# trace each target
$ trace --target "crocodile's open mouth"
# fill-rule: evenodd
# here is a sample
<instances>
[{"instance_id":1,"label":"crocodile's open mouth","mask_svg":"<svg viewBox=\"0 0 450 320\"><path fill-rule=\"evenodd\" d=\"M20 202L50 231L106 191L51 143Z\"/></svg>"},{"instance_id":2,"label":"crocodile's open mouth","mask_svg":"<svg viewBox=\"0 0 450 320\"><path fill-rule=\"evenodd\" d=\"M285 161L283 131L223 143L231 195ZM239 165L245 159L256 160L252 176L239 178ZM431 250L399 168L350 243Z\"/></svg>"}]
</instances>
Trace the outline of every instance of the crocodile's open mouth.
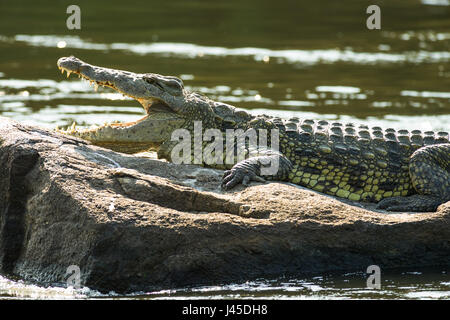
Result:
<instances>
[{"instance_id":1,"label":"crocodile's open mouth","mask_svg":"<svg viewBox=\"0 0 450 320\"><path fill-rule=\"evenodd\" d=\"M183 127L186 120L183 116L179 114L169 105L173 103L175 96L181 96L184 87L180 79L172 77L166 77L155 74L142 74L119 70L100 67L88 64L75 57L61 57L56 64L62 73L66 72L68 77L72 74L78 75L79 78L87 80L97 92L99 86L111 88L117 92L136 100L142 105L146 113L144 117L138 120L130 122L114 122L88 128L77 128L75 123L66 130L57 129L59 133L67 134L88 140L97 145L125 153L135 153L150 150L158 150L161 144L169 139L173 131Z\"/></svg>"},{"instance_id":2,"label":"crocodile's open mouth","mask_svg":"<svg viewBox=\"0 0 450 320\"><path fill-rule=\"evenodd\" d=\"M119 78L128 77L132 80L125 86L129 89L129 85L136 84L137 76L141 76L147 83L149 80L138 74L134 74L130 72L121 71L121 74L117 73L118 70L97 67L89 65L74 57L73 57L59 59L57 65L62 74L67 73L67 79L72 74L76 75L81 79L88 81L96 92L100 86L110 88L123 95L138 101L143 107L146 113L144 117L138 120L130 122L123 122L115 121L104 125L126 127L132 126L154 115L160 119L163 115L169 116L174 114L174 111L163 101L155 97L147 96L143 97L139 94L139 90L136 90L137 95L131 94L132 90L124 90L121 86L114 84L118 81L124 81ZM156 82L151 82L154 86L158 86ZM68 61L63 59L71 59ZM75 128L73 125L72 130ZM134 90L137 88L131 88Z\"/></svg>"}]
</instances>

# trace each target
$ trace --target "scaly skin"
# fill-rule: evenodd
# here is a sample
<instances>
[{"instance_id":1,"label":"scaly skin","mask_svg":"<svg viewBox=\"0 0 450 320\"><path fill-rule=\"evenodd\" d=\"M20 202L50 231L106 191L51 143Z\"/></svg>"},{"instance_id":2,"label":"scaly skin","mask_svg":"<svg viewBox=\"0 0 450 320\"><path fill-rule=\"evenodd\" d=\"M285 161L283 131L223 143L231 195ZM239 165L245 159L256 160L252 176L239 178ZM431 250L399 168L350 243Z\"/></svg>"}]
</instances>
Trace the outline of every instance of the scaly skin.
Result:
<instances>
[{"instance_id":1,"label":"scaly skin","mask_svg":"<svg viewBox=\"0 0 450 320\"><path fill-rule=\"evenodd\" d=\"M247 185L251 180L262 181L262 171L268 164L268 160L279 162L278 170L266 179L292 182L327 194L355 201L378 202L378 208L394 211L435 211L440 204L450 200L450 151L449 134L445 132L428 132L387 129L354 124L293 118L286 120L265 116L254 116L226 104L216 102L195 93L188 92L180 79L153 74L140 74L90 65L74 57L58 59L58 66L63 72L74 73L98 85L109 87L140 102L147 114L144 118L135 122L110 124L93 129L81 130L74 128L61 132L88 140L95 144L120 152L131 153L150 150L158 151L158 157L172 161L172 151L178 142L170 140L174 129L185 129L195 137L195 121L202 121L202 134L207 129L218 129L225 140L227 129L255 130L259 139L259 129L279 129L279 151L263 148L241 161L207 163L211 167L226 169L221 187L229 189L240 183ZM243 150L238 150L237 143L233 144L234 151L250 152L248 140ZM272 146L269 133L267 146ZM191 159L195 161L193 144ZM203 149L211 142L202 142ZM218 158L224 160L225 155Z\"/></svg>"}]
</instances>

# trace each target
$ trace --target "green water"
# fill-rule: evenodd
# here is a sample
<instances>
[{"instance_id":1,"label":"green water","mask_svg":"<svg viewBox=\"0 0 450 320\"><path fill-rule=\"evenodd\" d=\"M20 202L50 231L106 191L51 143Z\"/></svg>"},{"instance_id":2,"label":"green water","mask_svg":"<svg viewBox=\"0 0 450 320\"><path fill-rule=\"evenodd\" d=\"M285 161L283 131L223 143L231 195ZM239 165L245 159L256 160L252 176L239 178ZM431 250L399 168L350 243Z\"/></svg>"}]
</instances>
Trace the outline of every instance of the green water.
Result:
<instances>
[{"instance_id":1,"label":"green water","mask_svg":"<svg viewBox=\"0 0 450 320\"><path fill-rule=\"evenodd\" d=\"M88 126L114 120L128 121L138 119L143 111L136 102L101 87L98 92L76 78L66 78L55 68L58 57L73 55L93 64L138 72L151 72L182 77L187 88L256 113L349 121L385 127L450 131L450 0L330 1L267 1L187 1L183 0L161 1L78 1L81 11L81 30L68 30L66 26L66 9L73 1L16 1L2 0L0 4L0 114L25 123L51 128L71 125L74 121L79 125ZM339 276L317 279L265 280L206 289L183 289L170 293L152 293L151 297L188 295L192 297L217 296L229 297L238 290L240 296L265 295L275 297L288 295L291 280L299 289L309 282L322 288L317 294L307 288L295 297L344 298L358 298L364 287L350 279L350 289L338 285ZM436 294L435 298L449 296L447 273L443 270L425 274L423 270L414 270L415 274L407 285L400 285L401 273L392 277L391 297L420 298L422 290L445 292ZM381 30L367 30L366 25L366 7L375 3L381 7ZM0 292L10 285L19 287L15 297L36 287L6 280L0 283ZM52 289L38 289L37 297L46 297Z\"/></svg>"},{"instance_id":2,"label":"green water","mask_svg":"<svg viewBox=\"0 0 450 320\"><path fill-rule=\"evenodd\" d=\"M450 299L450 270L436 268L417 271L410 270L382 271L379 289L367 288L367 281L368 275L363 272L336 274L326 274L318 276L297 278L281 277L277 279L257 279L239 283L183 288L175 288L157 291L137 292L126 295L122 295L112 292L104 294L86 287L78 289L57 286L41 287L18 280L14 281L0 276L0 299L126 299L269 299L298 300L315 299L399 299L446 300Z\"/></svg>"}]
</instances>

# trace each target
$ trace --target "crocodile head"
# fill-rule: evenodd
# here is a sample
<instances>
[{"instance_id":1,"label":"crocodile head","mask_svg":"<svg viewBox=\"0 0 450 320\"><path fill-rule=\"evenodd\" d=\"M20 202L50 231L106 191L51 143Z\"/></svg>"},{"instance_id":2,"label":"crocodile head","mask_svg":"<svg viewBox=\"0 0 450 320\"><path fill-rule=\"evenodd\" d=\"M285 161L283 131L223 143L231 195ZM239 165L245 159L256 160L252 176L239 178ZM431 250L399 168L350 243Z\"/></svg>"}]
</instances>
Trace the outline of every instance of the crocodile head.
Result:
<instances>
[{"instance_id":1,"label":"crocodile head","mask_svg":"<svg viewBox=\"0 0 450 320\"><path fill-rule=\"evenodd\" d=\"M148 73L137 73L100 67L86 63L75 57L61 57L56 64L62 72L66 71L68 76L73 73L89 81L94 85L95 89L99 86L109 87L124 95L137 100L143 107L146 113L143 118L133 122L106 124L95 128L85 129L78 129L74 127L58 131L90 141L94 144L124 153L134 153L151 150L158 151L164 143L171 140L171 135L174 130L183 128L192 132L194 121L202 121L203 128L214 128L221 127L225 117L236 118L234 107L220 103L214 102L205 97L185 90L182 80L174 77Z\"/></svg>"}]
</instances>

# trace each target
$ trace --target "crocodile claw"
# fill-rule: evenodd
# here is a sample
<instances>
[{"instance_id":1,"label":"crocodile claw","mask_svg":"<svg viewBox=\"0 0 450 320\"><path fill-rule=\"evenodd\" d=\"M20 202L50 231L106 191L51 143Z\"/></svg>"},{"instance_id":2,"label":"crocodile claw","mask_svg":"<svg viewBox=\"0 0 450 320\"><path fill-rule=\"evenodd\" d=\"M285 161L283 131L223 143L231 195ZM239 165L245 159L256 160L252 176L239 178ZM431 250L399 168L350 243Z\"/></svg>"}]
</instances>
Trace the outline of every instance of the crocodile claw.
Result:
<instances>
[{"instance_id":1,"label":"crocodile claw","mask_svg":"<svg viewBox=\"0 0 450 320\"><path fill-rule=\"evenodd\" d=\"M222 180L221 188L225 190L231 189L240 183L245 186L249 186L250 181L265 182L267 181L256 174L254 171L237 167L239 168L233 168L230 170L225 171Z\"/></svg>"}]
</instances>

